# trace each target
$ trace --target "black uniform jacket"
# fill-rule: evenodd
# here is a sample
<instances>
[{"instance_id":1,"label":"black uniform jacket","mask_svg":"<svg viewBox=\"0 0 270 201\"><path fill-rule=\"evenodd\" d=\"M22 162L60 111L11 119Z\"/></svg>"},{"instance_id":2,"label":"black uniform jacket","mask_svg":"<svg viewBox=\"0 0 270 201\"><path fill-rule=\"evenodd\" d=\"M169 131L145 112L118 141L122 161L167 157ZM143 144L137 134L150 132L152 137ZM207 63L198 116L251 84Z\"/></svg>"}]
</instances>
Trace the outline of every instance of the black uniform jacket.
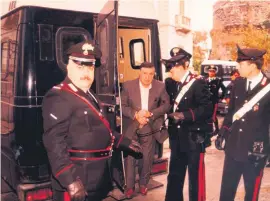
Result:
<instances>
[{"instance_id":1,"label":"black uniform jacket","mask_svg":"<svg viewBox=\"0 0 270 201\"><path fill-rule=\"evenodd\" d=\"M61 89L64 82L76 93L90 101L103 117L104 115L102 105L96 96L92 93L97 101L97 103L92 97L89 92L85 93L75 86L71 82L67 77L63 83L53 88L44 96L42 108L44 123L44 131L43 140L48 156L52 172L52 184L53 188L60 190L64 189L77 178L80 178L88 191L96 191L105 186L110 182L110 176L108 166L109 157L105 157L101 159L77 160L71 160L70 155L68 150L86 150L97 151L105 149L109 147L114 137L114 148L128 147L130 140L122 137L119 133L113 131L111 136L109 131L100 119L100 117L91 110L89 106L78 97L71 93Z\"/></svg>"},{"instance_id":2,"label":"black uniform jacket","mask_svg":"<svg viewBox=\"0 0 270 201\"><path fill-rule=\"evenodd\" d=\"M176 81L169 77L165 79L165 84L166 90L170 98L170 103L171 105L174 104L174 99L176 95L177 91L178 93L177 83Z\"/></svg>"},{"instance_id":3,"label":"black uniform jacket","mask_svg":"<svg viewBox=\"0 0 270 201\"><path fill-rule=\"evenodd\" d=\"M248 151L252 149L253 143L259 141L263 142L266 150L269 145L269 135L270 109L270 94L269 92L261 99L256 103L252 110L248 112L240 119L233 122L233 115L248 101L255 95L264 87L268 84L270 80L264 76L260 83L249 93L247 93L246 89L247 79L241 78L237 78L234 83L231 93L231 95L228 112L224 120L224 122L219 134L225 135L226 140L225 153L228 154L236 160L239 161L248 161Z\"/></svg>"},{"instance_id":4,"label":"black uniform jacket","mask_svg":"<svg viewBox=\"0 0 270 201\"><path fill-rule=\"evenodd\" d=\"M194 78L196 79L189 89L185 94L181 100L177 105L175 112L183 112L185 118L182 122L174 123L171 119L169 122L168 128L170 140L171 145L177 142L178 149L182 152L187 152L191 150L197 149L197 146L191 138L190 132L194 132L203 133L212 132L212 122L211 118L213 110L212 104L210 100L210 93L205 81L200 78ZM166 89L174 89L175 82L167 82ZM190 73L186 80L184 84L188 83L194 75ZM181 91L182 87L174 94L172 102L174 102L179 92ZM173 112L173 106L172 104L171 112ZM167 84L173 84L171 86Z\"/></svg>"},{"instance_id":5,"label":"black uniform jacket","mask_svg":"<svg viewBox=\"0 0 270 201\"><path fill-rule=\"evenodd\" d=\"M211 100L213 104L215 104L219 102L219 99L223 99L225 96L226 92L226 88L223 83L223 79L218 77L214 77L216 78L212 78L212 80L209 80L209 78L206 78L206 81L210 90L211 94ZM219 94L219 89L223 90L222 91L221 97Z\"/></svg>"},{"instance_id":6,"label":"black uniform jacket","mask_svg":"<svg viewBox=\"0 0 270 201\"><path fill-rule=\"evenodd\" d=\"M230 98L231 94L231 92L235 83L233 82L235 82L233 79L227 87L226 90L225 98L227 98L225 99Z\"/></svg>"}]
</instances>

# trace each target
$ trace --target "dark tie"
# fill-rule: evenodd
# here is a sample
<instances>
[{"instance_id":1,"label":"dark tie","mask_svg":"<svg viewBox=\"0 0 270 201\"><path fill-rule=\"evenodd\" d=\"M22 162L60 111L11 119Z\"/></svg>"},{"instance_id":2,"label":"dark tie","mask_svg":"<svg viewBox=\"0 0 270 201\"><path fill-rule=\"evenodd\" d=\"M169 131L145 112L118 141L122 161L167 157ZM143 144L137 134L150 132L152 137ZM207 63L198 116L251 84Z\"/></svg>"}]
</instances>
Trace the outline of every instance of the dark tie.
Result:
<instances>
[{"instance_id":1,"label":"dark tie","mask_svg":"<svg viewBox=\"0 0 270 201\"><path fill-rule=\"evenodd\" d=\"M252 81L249 81L248 85L248 89L247 92L250 93L251 89L251 85Z\"/></svg>"},{"instance_id":2,"label":"dark tie","mask_svg":"<svg viewBox=\"0 0 270 201\"><path fill-rule=\"evenodd\" d=\"M179 91L182 87L182 82L177 82L177 91Z\"/></svg>"},{"instance_id":3,"label":"dark tie","mask_svg":"<svg viewBox=\"0 0 270 201\"><path fill-rule=\"evenodd\" d=\"M88 91L87 94L91 102L96 108L97 109L99 110L100 108L98 104L98 103Z\"/></svg>"}]
</instances>

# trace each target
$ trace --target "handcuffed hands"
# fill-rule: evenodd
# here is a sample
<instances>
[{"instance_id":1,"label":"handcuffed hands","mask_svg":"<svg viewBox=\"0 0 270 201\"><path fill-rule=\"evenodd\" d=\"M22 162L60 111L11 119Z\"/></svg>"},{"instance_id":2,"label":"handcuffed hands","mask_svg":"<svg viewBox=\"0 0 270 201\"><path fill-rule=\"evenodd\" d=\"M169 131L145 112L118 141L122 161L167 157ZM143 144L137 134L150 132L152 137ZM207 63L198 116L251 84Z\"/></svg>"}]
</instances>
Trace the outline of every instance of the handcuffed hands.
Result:
<instances>
[{"instance_id":1,"label":"handcuffed hands","mask_svg":"<svg viewBox=\"0 0 270 201\"><path fill-rule=\"evenodd\" d=\"M136 111L135 118L139 123L140 125L140 127L142 127L148 123L149 122L149 118L153 115L152 113L146 110L141 110L137 112Z\"/></svg>"},{"instance_id":2,"label":"handcuffed hands","mask_svg":"<svg viewBox=\"0 0 270 201\"><path fill-rule=\"evenodd\" d=\"M87 193L85 190L84 186L81 181L81 180L78 179L76 180L72 183L68 185L67 190L70 196L71 200L72 201L85 201L85 200Z\"/></svg>"},{"instance_id":3,"label":"handcuffed hands","mask_svg":"<svg viewBox=\"0 0 270 201\"><path fill-rule=\"evenodd\" d=\"M184 114L181 112L175 112L170 114L169 113L168 118L173 119L175 123L177 123L185 119Z\"/></svg>"}]
</instances>

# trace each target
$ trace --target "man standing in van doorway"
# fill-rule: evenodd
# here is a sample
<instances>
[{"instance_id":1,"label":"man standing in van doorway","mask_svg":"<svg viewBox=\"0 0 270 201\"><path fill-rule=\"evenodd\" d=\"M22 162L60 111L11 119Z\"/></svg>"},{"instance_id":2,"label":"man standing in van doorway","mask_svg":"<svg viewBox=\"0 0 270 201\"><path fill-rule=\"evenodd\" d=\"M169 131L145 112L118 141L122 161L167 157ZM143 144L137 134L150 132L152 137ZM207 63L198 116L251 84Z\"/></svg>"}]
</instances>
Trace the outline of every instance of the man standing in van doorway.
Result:
<instances>
[{"instance_id":1,"label":"man standing in van doorway","mask_svg":"<svg viewBox=\"0 0 270 201\"><path fill-rule=\"evenodd\" d=\"M235 197L241 176L243 175L246 194L245 195L245 201L257 201L259 196L259 192L265 164L270 151L269 136L270 112L270 80L261 71L264 62L263 55L267 52L264 50L249 48L241 48L237 46L238 51L237 60L239 64L237 67L241 77L237 78L231 92L231 97L228 112L224 120L223 125L218 135L216 142L216 148L220 150L225 150L225 157L220 196L220 201L233 201Z\"/></svg>"},{"instance_id":2,"label":"man standing in van doorway","mask_svg":"<svg viewBox=\"0 0 270 201\"><path fill-rule=\"evenodd\" d=\"M90 88L94 80L95 62L101 58L101 51L90 41L85 41L70 47L67 52L69 58L67 66L67 77L62 83L52 88L45 96L43 100L42 109L44 131L43 140L48 156L51 167L52 177L53 201L60 201L66 200L77 201L100 201L107 196L108 192L112 189L110 170L110 160L113 148L136 152L140 152L140 145L136 142L128 139L111 129L104 112L103 105L95 94Z\"/></svg>"},{"instance_id":3,"label":"man standing in van doorway","mask_svg":"<svg viewBox=\"0 0 270 201\"><path fill-rule=\"evenodd\" d=\"M217 134L219 130L217 114L218 104L219 100L223 99L225 96L226 92L226 88L223 83L223 79L219 77L216 76L218 68L216 66L212 65L211 65L206 69L208 72L208 76L206 79L209 89L211 93L211 99L213 106L214 110L213 111L213 116L212 116L215 128L215 132L214 130L215 135ZM222 93L223 94L219 95L219 91L221 88Z\"/></svg>"},{"instance_id":4,"label":"man standing in van doorway","mask_svg":"<svg viewBox=\"0 0 270 201\"><path fill-rule=\"evenodd\" d=\"M135 140L139 142L142 148L143 158L138 160L139 164L138 168L139 176L140 193L143 195L147 195L147 187L150 177L156 141L163 143L168 137L168 133L162 131L147 135L142 134L145 133L150 133L159 129L163 126L165 112L166 114L170 108L169 97L165 89L164 83L154 79L155 71L154 64L147 62L141 63L139 76L140 77L134 80L128 81L123 84L123 89L121 94L122 98L123 124L123 132L126 137L132 140ZM134 195L136 173L135 169L136 165L136 160L131 156L126 157L126 168L127 188L125 193L126 197L130 199Z\"/></svg>"},{"instance_id":5,"label":"man standing in van doorway","mask_svg":"<svg viewBox=\"0 0 270 201\"><path fill-rule=\"evenodd\" d=\"M171 153L168 181L165 201L184 201L183 190L186 172L187 167L188 168L189 178L189 201L205 201L205 181L204 154L206 146L204 141L208 134L212 133L212 125L208 123L211 122L212 106L210 99L210 93L204 80L197 77L190 73L186 65L186 60L191 58L191 54L182 52L180 48L176 47L171 50L175 54L168 60L163 60L167 67L166 71L170 71L171 75L177 86L166 86L167 89L171 87L178 88L173 98L171 110L168 116L170 118L168 126L169 138Z\"/></svg>"}]
</instances>

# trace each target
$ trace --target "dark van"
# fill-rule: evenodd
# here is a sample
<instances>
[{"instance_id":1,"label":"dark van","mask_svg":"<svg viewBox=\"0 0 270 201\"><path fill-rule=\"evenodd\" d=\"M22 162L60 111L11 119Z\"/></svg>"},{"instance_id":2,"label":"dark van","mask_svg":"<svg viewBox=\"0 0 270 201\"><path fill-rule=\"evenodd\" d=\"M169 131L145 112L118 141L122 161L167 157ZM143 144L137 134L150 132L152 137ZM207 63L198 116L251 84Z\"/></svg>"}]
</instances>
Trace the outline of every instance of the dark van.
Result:
<instances>
[{"instance_id":1,"label":"dark van","mask_svg":"<svg viewBox=\"0 0 270 201\"><path fill-rule=\"evenodd\" d=\"M156 67L156 79L162 80L159 38L157 20L126 17L118 17L118 1L109 1L100 13L80 12L76 11L55 9L43 7L27 6L18 7L1 17L1 141L1 200L7 201L11 200L32 201L51 200L52 194L50 187L50 173L47 156L42 141L43 130L41 108L42 98L49 89L63 80L66 72L67 57L64 52L73 44L86 40L95 40L103 52L102 65L96 72L96 80L92 87L106 105L112 127L121 131L120 89L122 82L137 77L138 73L138 66L145 61L152 61ZM153 172L167 171L167 160L162 160L162 145L158 144L155 163L159 165ZM119 185L125 186L124 182Z\"/></svg>"}]
</instances>

